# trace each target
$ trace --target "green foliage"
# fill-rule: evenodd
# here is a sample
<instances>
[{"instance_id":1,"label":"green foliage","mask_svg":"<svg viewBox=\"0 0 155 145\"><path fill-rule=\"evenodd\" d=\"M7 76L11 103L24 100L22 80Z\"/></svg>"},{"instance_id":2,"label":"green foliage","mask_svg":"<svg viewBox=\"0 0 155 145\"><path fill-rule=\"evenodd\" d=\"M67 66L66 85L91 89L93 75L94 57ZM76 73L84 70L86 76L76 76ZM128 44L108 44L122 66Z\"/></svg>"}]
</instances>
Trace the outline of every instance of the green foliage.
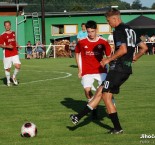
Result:
<instances>
[{"instance_id":1,"label":"green foliage","mask_svg":"<svg viewBox=\"0 0 155 145\"><path fill-rule=\"evenodd\" d=\"M134 0L132 4L132 9L141 9L142 8L142 4L141 4L140 0Z\"/></svg>"},{"instance_id":2,"label":"green foliage","mask_svg":"<svg viewBox=\"0 0 155 145\"><path fill-rule=\"evenodd\" d=\"M118 6L120 10L135 9L149 9L146 7L142 7L141 1L139 0L135 0L130 7L130 3L125 2L121 0L44 0L45 6L45 11L48 12L64 12L64 10L69 11L67 12L76 11L91 11L93 8L93 10L97 8L103 8L109 6ZM41 10L41 0L19 0L20 3L28 3L28 5L25 9L26 12L35 12L33 11L40 12ZM15 2L16 0L2 0L0 1L9 2ZM153 6L152 9L154 8Z\"/></svg>"},{"instance_id":3,"label":"green foliage","mask_svg":"<svg viewBox=\"0 0 155 145\"><path fill-rule=\"evenodd\" d=\"M154 9L155 9L155 3L153 3L151 8Z\"/></svg>"}]
</instances>

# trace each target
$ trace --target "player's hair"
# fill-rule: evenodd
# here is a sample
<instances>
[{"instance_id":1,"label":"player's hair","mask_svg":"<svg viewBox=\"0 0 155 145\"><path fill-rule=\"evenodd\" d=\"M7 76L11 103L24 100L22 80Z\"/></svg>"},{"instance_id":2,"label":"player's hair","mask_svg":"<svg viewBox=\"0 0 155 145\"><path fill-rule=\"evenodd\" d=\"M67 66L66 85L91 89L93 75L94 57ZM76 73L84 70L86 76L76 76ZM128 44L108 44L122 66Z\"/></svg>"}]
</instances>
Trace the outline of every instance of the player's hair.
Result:
<instances>
[{"instance_id":1,"label":"player's hair","mask_svg":"<svg viewBox=\"0 0 155 145\"><path fill-rule=\"evenodd\" d=\"M93 29L97 29L97 23L95 21L91 20L87 21L86 25L86 29L89 28Z\"/></svg>"},{"instance_id":2,"label":"player's hair","mask_svg":"<svg viewBox=\"0 0 155 145\"><path fill-rule=\"evenodd\" d=\"M8 23L11 25L11 21L7 20L8 21L4 21L4 26L7 22Z\"/></svg>"},{"instance_id":3,"label":"player's hair","mask_svg":"<svg viewBox=\"0 0 155 145\"><path fill-rule=\"evenodd\" d=\"M105 17L110 17L116 15L120 16L118 15L120 15L120 11L119 10L115 8L113 8L109 9L105 14Z\"/></svg>"}]
</instances>

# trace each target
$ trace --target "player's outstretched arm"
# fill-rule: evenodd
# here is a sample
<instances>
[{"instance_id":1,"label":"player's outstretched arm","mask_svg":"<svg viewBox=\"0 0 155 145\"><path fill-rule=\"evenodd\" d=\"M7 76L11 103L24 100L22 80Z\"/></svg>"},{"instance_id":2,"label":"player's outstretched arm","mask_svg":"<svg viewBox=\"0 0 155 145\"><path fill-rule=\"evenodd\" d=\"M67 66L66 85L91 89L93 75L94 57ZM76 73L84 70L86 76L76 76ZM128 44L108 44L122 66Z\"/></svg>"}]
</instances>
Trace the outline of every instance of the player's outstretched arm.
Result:
<instances>
[{"instance_id":1,"label":"player's outstretched arm","mask_svg":"<svg viewBox=\"0 0 155 145\"><path fill-rule=\"evenodd\" d=\"M133 62L137 61L144 53L145 55L145 53L148 49L147 45L143 42L141 42L141 44L140 42L138 46L140 47L140 51L139 49L138 54L137 52L133 58Z\"/></svg>"}]
</instances>

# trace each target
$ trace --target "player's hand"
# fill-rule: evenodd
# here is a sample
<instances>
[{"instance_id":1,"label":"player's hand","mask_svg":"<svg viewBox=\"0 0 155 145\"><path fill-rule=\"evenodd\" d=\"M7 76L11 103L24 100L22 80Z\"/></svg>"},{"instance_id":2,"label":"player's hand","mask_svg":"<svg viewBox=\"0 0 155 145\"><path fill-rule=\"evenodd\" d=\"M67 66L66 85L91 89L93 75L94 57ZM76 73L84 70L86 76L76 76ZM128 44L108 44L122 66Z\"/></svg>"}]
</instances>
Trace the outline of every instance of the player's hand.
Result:
<instances>
[{"instance_id":1,"label":"player's hand","mask_svg":"<svg viewBox=\"0 0 155 145\"><path fill-rule=\"evenodd\" d=\"M133 58L133 62L132 60L133 63L137 61L137 57L135 55Z\"/></svg>"},{"instance_id":2,"label":"player's hand","mask_svg":"<svg viewBox=\"0 0 155 145\"><path fill-rule=\"evenodd\" d=\"M81 76L82 72L80 70L78 73L78 78L82 78L82 74Z\"/></svg>"},{"instance_id":3,"label":"player's hand","mask_svg":"<svg viewBox=\"0 0 155 145\"><path fill-rule=\"evenodd\" d=\"M13 49L13 46L10 44L6 46L6 48L11 49Z\"/></svg>"},{"instance_id":4,"label":"player's hand","mask_svg":"<svg viewBox=\"0 0 155 145\"><path fill-rule=\"evenodd\" d=\"M22 47L18 45L17 48L22 49Z\"/></svg>"},{"instance_id":5,"label":"player's hand","mask_svg":"<svg viewBox=\"0 0 155 145\"><path fill-rule=\"evenodd\" d=\"M105 67L107 63L108 65L110 61L108 58L103 58L101 62L100 63L102 67Z\"/></svg>"}]
</instances>

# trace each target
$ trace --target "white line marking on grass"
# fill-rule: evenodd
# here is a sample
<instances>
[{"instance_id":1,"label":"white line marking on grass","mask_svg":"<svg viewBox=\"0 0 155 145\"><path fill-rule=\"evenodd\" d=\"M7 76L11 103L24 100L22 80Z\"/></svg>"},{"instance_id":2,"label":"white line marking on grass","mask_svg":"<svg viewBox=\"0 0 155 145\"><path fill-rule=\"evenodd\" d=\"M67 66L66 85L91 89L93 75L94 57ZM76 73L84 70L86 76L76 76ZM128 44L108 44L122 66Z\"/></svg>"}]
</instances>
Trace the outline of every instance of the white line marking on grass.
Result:
<instances>
[{"instance_id":1,"label":"white line marking on grass","mask_svg":"<svg viewBox=\"0 0 155 145\"><path fill-rule=\"evenodd\" d=\"M42 79L43 80L29 81L30 82L20 83L19 85L23 84L21 85L30 84L30 83L38 83L38 82L43 82L43 81L52 81L52 80L64 79L67 78L73 75L71 73L68 73L68 72L58 72L58 71L52 71L52 72L61 73L61 74L67 74L65 76L62 76L62 77L51 78L51 79ZM49 72L49 71L36 71L36 72ZM0 86L6 86L6 85L2 84ZM24 70L25 71L25 70ZM51 71L50 71L51 72Z\"/></svg>"},{"instance_id":2,"label":"white line marking on grass","mask_svg":"<svg viewBox=\"0 0 155 145\"><path fill-rule=\"evenodd\" d=\"M73 75L71 74L66 72L57 72L57 71L52 71L57 73L66 74L66 76L62 76L62 77L51 78L51 79L43 79L43 80L30 81L30 82L20 83L20 84L30 84L31 83L43 82L43 81L51 81L52 80L64 79L64 78L67 78ZM43 71L38 71L38 72L43 72ZM45 72L45 71L44 72Z\"/></svg>"}]
</instances>

